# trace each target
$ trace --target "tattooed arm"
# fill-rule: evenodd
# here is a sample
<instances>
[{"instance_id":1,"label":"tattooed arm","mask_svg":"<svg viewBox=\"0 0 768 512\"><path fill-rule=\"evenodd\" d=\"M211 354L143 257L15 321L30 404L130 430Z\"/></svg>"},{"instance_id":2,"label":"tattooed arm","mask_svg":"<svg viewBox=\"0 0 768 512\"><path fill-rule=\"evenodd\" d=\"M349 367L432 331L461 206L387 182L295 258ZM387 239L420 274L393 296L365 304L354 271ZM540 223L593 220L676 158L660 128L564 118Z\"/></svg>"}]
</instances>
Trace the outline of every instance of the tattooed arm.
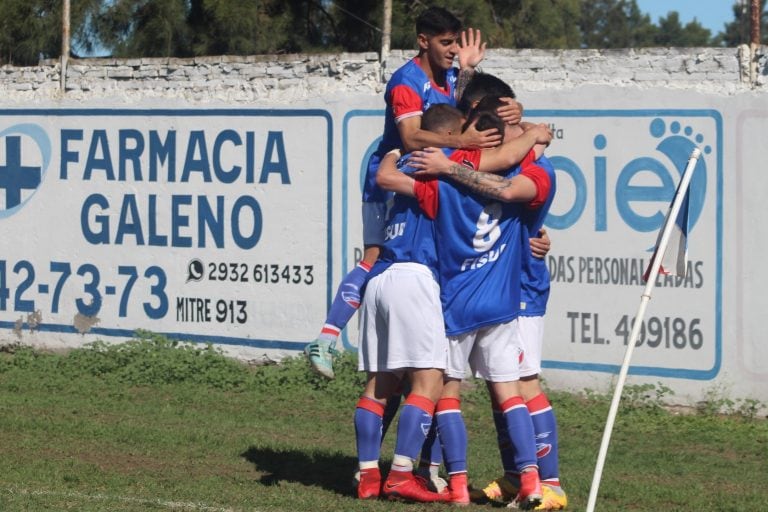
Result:
<instances>
[{"instance_id":1,"label":"tattooed arm","mask_svg":"<svg viewBox=\"0 0 768 512\"><path fill-rule=\"evenodd\" d=\"M517 175L509 179L492 173L478 172L451 161L451 164L443 174L453 182L463 185L472 191L485 197L505 202L527 202L535 198L537 194L537 187L535 182L525 175Z\"/></svg>"}]
</instances>

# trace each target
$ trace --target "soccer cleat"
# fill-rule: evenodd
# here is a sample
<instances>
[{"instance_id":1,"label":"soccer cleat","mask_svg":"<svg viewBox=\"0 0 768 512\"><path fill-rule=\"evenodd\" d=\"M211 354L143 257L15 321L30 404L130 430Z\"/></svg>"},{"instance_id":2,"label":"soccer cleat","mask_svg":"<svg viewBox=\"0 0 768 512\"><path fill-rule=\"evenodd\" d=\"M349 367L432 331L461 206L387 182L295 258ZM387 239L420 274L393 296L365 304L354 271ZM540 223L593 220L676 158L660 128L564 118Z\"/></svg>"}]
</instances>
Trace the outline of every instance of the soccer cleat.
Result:
<instances>
[{"instance_id":1,"label":"soccer cleat","mask_svg":"<svg viewBox=\"0 0 768 512\"><path fill-rule=\"evenodd\" d=\"M361 470L359 474L359 481L357 487L357 492L358 498L363 500L370 499L377 499L381 492L381 476L379 468L371 468L367 469Z\"/></svg>"},{"instance_id":2,"label":"soccer cleat","mask_svg":"<svg viewBox=\"0 0 768 512\"><path fill-rule=\"evenodd\" d=\"M448 490L449 488L449 503L455 505L464 506L470 504L470 499L469 490L467 482L467 475L465 472L460 474L455 474L450 476Z\"/></svg>"},{"instance_id":3,"label":"soccer cleat","mask_svg":"<svg viewBox=\"0 0 768 512\"><path fill-rule=\"evenodd\" d=\"M338 353L331 345L330 341L322 339L318 339L305 345L304 352L309 360L312 370L324 377L331 379L335 377L332 364L333 356Z\"/></svg>"},{"instance_id":4,"label":"soccer cleat","mask_svg":"<svg viewBox=\"0 0 768 512\"><path fill-rule=\"evenodd\" d=\"M509 506L511 508L519 508L523 510L533 510L542 503L543 495L542 486L540 481L538 472L535 468L531 470L523 471L520 475L520 489L514 500Z\"/></svg>"},{"instance_id":5,"label":"soccer cleat","mask_svg":"<svg viewBox=\"0 0 768 512\"><path fill-rule=\"evenodd\" d=\"M505 475L492 481L484 489L470 489L469 495L472 502L482 504L490 501L501 502L508 502L514 498L518 492L518 486L511 482Z\"/></svg>"},{"instance_id":6,"label":"soccer cleat","mask_svg":"<svg viewBox=\"0 0 768 512\"><path fill-rule=\"evenodd\" d=\"M567 497L561 486L542 483L543 498L541 504L534 509L535 510L551 511L556 510L564 510L567 506Z\"/></svg>"},{"instance_id":7,"label":"soccer cleat","mask_svg":"<svg viewBox=\"0 0 768 512\"><path fill-rule=\"evenodd\" d=\"M391 471L382 489L382 494L390 500L398 500L412 502L445 502L448 498L448 493L438 493L427 489L425 481L409 472L403 472Z\"/></svg>"}]
</instances>

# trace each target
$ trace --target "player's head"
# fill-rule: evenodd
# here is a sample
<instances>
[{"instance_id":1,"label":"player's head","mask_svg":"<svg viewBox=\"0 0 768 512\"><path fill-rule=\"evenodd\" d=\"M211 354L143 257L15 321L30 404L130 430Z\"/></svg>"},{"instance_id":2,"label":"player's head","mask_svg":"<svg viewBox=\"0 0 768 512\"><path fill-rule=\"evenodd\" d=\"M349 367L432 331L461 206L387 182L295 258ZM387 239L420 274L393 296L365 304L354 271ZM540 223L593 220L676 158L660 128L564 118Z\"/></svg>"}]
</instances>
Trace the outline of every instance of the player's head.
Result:
<instances>
[{"instance_id":1,"label":"player's head","mask_svg":"<svg viewBox=\"0 0 768 512\"><path fill-rule=\"evenodd\" d=\"M460 20L445 8L433 6L428 8L420 14L416 21L416 29L417 35L422 34L429 36L434 36L447 33L454 33L458 34L461 30L462 24Z\"/></svg>"},{"instance_id":2,"label":"player's head","mask_svg":"<svg viewBox=\"0 0 768 512\"><path fill-rule=\"evenodd\" d=\"M467 119L462 128L462 132L474 123L477 130L482 131L490 129L496 129L504 138L505 130L505 123L497 113L497 109L504 104L498 96L486 96L478 102L476 106L471 110Z\"/></svg>"},{"instance_id":3,"label":"player's head","mask_svg":"<svg viewBox=\"0 0 768 512\"><path fill-rule=\"evenodd\" d=\"M431 65L439 69L449 69L452 65L459 48L458 44L459 36L462 26L461 21L447 10L440 7L429 7L416 20L416 29L420 55L426 54Z\"/></svg>"},{"instance_id":4,"label":"player's head","mask_svg":"<svg viewBox=\"0 0 768 512\"><path fill-rule=\"evenodd\" d=\"M421 124L421 128L427 131L447 135L455 133L459 133L462 127L463 117L462 113L456 108L447 104L436 104L428 108L422 116Z\"/></svg>"},{"instance_id":5,"label":"player's head","mask_svg":"<svg viewBox=\"0 0 768 512\"><path fill-rule=\"evenodd\" d=\"M503 97L516 98L512 89L507 83L495 76L487 73L475 72L466 87L459 102L458 107L465 115L469 113L473 107L486 96L493 97Z\"/></svg>"}]
</instances>

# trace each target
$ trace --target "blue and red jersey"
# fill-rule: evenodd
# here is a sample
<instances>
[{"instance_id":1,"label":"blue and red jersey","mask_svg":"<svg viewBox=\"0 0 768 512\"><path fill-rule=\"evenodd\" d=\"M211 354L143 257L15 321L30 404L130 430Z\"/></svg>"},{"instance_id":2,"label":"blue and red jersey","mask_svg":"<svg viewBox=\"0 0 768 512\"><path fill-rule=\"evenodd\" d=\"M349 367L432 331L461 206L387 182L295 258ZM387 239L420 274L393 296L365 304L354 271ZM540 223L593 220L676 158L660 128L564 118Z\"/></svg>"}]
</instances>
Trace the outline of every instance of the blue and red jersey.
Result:
<instances>
[{"instance_id":1,"label":"blue and red jersey","mask_svg":"<svg viewBox=\"0 0 768 512\"><path fill-rule=\"evenodd\" d=\"M436 244L438 257L438 272L447 334L456 335L513 320L520 314L521 295L522 251L530 252L526 230L521 221L525 208L542 205L548 193L548 179L541 169L534 164L531 152L519 169L514 168L508 173L508 177L520 172L532 179L537 185L537 196L529 203L506 203L483 198L465 187L440 180L433 180L425 185L430 194L416 189L422 209L435 219ZM478 168L481 152L445 149L449 159Z\"/></svg>"},{"instance_id":2,"label":"blue and red jersey","mask_svg":"<svg viewBox=\"0 0 768 512\"><path fill-rule=\"evenodd\" d=\"M437 257L435 241L435 228L433 219L428 217L420 207L417 198L394 193L388 212L385 233L385 239L379 258L371 270L370 278L382 272L393 263L408 262L423 264L429 268L437 280ZM406 164L409 155L405 155L398 162L398 169L407 174L415 170ZM418 180L415 185L416 190L423 189L424 183Z\"/></svg>"},{"instance_id":3,"label":"blue and red jersey","mask_svg":"<svg viewBox=\"0 0 768 512\"><path fill-rule=\"evenodd\" d=\"M522 252L523 271L521 281L521 316L541 316L545 314L550 291L550 276L547 263L545 259L533 257L530 250ZM550 183L549 192L543 204L537 208L526 208L523 213L522 220L526 236L524 246L528 246L530 238L536 238L550 209L556 190L556 173L550 161L543 155L534 163L548 175Z\"/></svg>"},{"instance_id":4,"label":"blue and red jersey","mask_svg":"<svg viewBox=\"0 0 768 512\"><path fill-rule=\"evenodd\" d=\"M429 78L419 65L416 57L394 72L387 84L385 92L385 100L386 104L383 136L376 150L369 159L363 190L363 202L385 202L392 194L376 186L376 172L384 155L393 149L402 149L403 145L396 123L408 117L420 115L433 104L445 104L456 105L455 88L458 75L458 68L452 68L446 71L445 89L441 88Z\"/></svg>"}]
</instances>

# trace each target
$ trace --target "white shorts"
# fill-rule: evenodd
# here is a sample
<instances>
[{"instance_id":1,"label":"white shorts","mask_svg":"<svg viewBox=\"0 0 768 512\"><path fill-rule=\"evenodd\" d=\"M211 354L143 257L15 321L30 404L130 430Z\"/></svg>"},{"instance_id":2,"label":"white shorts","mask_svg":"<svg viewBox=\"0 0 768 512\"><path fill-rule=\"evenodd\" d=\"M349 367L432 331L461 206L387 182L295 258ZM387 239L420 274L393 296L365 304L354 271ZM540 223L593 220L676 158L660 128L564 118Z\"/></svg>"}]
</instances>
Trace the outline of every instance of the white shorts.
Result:
<instances>
[{"instance_id":1,"label":"white shorts","mask_svg":"<svg viewBox=\"0 0 768 512\"><path fill-rule=\"evenodd\" d=\"M362 202L362 209L363 235L363 242L364 246L375 245L380 246L384 244L385 238L385 230L387 222L387 204L383 202Z\"/></svg>"},{"instance_id":2,"label":"white shorts","mask_svg":"<svg viewBox=\"0 0 768 512\"><path fill-rule=\"evenodd\" d=\"M432 273L426 266L414 263L395 263L381 274L373 278L368 282L360 311L360 334L358 346L358 370L372 372L394 372L407 368L446 368L448 355L448 344L444 328L439 286Z\"/></svg>"},{"instance_id":3,"label":"white shorts","mask_svg":"<svg viewBox=\"0 0 768 512\"><path fill-rule=\"evenodd\" d=\"M529 317L521 316L518 318L521 348L522 347L524 357L520 365L520 377L527 377L539 374L541 372L542 352L544 333L544 316Z\"/></svg>"},{"instance_id":4,"label":"white shorts","mask_svg":"<svg viewBox=\"0 0 768 512\"><path fill-rule=\"evenodd\" d=\"M449 337L449 364L446 372L446 376L459 379L465 376L468 362L471 371L476 377L493 382L507 382L520 380L520 362L522 354L522 349L520 345L518 322L516 319L509 322L482 328L462 335Z\"/></svg>"}]
</instances>

